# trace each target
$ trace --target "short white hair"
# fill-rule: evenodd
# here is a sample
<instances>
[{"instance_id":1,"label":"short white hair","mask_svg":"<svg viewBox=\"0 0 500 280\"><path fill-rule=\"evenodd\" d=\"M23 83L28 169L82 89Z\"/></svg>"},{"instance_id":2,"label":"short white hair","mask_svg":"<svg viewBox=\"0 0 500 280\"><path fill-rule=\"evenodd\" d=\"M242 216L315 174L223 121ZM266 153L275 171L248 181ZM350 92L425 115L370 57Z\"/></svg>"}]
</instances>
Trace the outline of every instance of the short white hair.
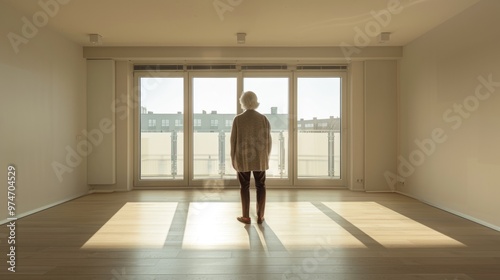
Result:
<instances>
[{"instance_id":1,"label":"short white hair","mask_svg":"<svg viewBox=\"0 0 500 280\"><path fill-rule=\"evenodd\" d=\"M241 105L242 109L249 110L257 109L260 104L258 101L257 95L252 91L245 91L241 96L239 100Z\"/></svg>"}]
</instances>

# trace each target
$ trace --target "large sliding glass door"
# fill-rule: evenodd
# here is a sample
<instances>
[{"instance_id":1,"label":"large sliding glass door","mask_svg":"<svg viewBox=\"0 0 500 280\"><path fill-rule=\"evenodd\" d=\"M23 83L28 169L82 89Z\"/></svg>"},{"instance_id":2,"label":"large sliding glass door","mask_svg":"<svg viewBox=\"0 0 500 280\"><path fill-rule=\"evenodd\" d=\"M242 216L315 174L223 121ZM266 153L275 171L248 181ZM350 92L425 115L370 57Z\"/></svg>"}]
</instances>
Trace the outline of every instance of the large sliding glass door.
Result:
<instances>
[{"instance_id":1,"label":"large sliding glass door","mask_svg":"<svg viewBox=\"0 0 500 280\"><path fill-rule=\"evenodd\" d=\"M244 73L243 81L244 91L254 91L258 96L260 105L257 110L268 118L271 125L272 148L270 157L269 168L266 173L267 180L279 184L290 184L289 169L290 164L289 147L290 136L289 123L289 117L290 80L290 76L282 73L253 73Z\"/></svg>"},{"instance_id":2,"label":"large sliding glass door","mask_svg":"<svg viewBox=\"0 0 500 280\"><path fill-rule=\"evenodd\" d=\"M176 181L183 180L185 172L184 167L184 145L185 141L184 124L184 77L180 74L171 74L166 77L161 77L164 75L158 74L153 77L139 77L138 82L138 88L140 89L139 126L140 135L139 139L138 152L140 159L138 171L140 179L149 181L168 180Z\"/></svg>"},{"instance_id":3,"label":"large sliding glass door","mask_svg":"<svg viewBox=\"0 0 500 280\"><path fill-rule=\"evenodd\" d=\"M345 138L342 132L345 121L342 115L345 110L344 97L345 92L343 75L332 73L306 73L298 73L295 80L296 86L296 117L296 151L295 155L296 169L296 181L300 184L321 184L344 185L345 179Z\"/></svg>"},{"instance_id":4,"label":"large sliding glass door","mask_svg":"<svg viewBox=\"0 0 500 280\"><path fill-rule=\"evenodd\" d=\"M232 122L237 112L237 77L231 74L203 75L194 73L190 79L192 91L192 128L191 128L193 140L192 147L192 180L208 179L212 180L217 179L234 179L236 174L235 170L232 167L230 156L230 137Z\"/></svg>"},{"instance_id":5,"label":"large sliding glass door","mask_svg":"<svg viewBox=\"0 0 500 280\"><path fill-rule=\"evenodd\" d=\"M184 72L136 72L137 93L138 97L136 135L136 186L199 186L208 184L227 185L237 185L236 173L232 166L230 156L230 136L233 118L242 111L238 99L243 91L255 91L261 104L257 110L270 120L273 145L270 160L270 167L267 173L268 185L295 186L323 185L328 186L345 186L346 162L345 150L346 142L342 129L345 125L345 74L337 72L284 71L275 72L266 71L188 71Z\"/></svg>"}]
</instances>

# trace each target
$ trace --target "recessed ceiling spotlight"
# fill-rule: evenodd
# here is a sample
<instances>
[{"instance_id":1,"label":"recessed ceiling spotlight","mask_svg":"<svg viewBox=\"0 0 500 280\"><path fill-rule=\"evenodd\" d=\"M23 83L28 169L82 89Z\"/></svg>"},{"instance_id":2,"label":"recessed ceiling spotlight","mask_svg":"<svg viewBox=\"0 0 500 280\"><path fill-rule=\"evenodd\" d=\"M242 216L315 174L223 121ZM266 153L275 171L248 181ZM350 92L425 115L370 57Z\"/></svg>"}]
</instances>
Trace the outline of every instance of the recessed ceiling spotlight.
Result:
<instances>
[{"instance_id":1,"label":"recessed ceiling spotlight","mask_svg":"<svg viewBox=\"0 0 500 280\"><path fill-rule=\"evenodd\" d=\"M389 41L390 39L391 32L382 32L381 34L380 32L379 39L379 43L384 43Z\"/></svg>"},{"instance_id":2,"label":"recessed ceiling spotlight","mask_svg":"<svg viewBox=\"0 0 500 280\"><path fill-rule=\"evenodd\" d=\"M244 44L246 40L246 33L237 33L237 43L240 44Z\"/></svg>"},{"instance_id":3,"label":"recessed ceiling spotlight","mask_svg":"<svg viewBox=\"0 0 500 280\"><path fill-rule=\"evenodd\" d=\"M94 45L98 45L102 44L102 36L98 34L89 34L89 39L90 43Z\"/></svg>"}]
</instances>

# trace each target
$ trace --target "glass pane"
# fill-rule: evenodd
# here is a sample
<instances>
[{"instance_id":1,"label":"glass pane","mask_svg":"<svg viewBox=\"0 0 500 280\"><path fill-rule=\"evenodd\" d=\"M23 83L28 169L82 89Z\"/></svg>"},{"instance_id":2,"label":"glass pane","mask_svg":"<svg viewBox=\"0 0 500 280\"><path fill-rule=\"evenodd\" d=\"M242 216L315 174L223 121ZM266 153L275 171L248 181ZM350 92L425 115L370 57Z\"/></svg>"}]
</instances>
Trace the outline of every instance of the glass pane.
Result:
<instances>
[{"instance_id":1,"label":"glass pane","mask_svg":"<svg viewBox=\"0 0 500 280\"><path fill-rule=\"evenodd\" d=\"M237 78L193 78L192 84L193 88L193 179L235 178L236 173L231 164L230 151L230 134L233 120L236 114L237 82Z\"/></svg>"},{"instance_id":2,"label":"glass pane","mask_svg":"<svg viewBox=\"0 0 500 280\"><path fill-rule=\"evenodd\" d=\"M140 123L141 138L140 153L140 173L141 179L183 179L184 169L184 135L183 131L184 89L184 85L183 78L140 78L140 98L141 102Z\"/></svg>"},{"instance_id":3,"label":"glass pane","mask_svg":"<svg viewBox=\"0 0 500 280\"><path fill-rule=\"evenodd\" d=\"M298 178L340 178L341 146L340 127L341 121L341 78L331 78L315 77L313 78L298 78L297 83L297 103L298 115L297 124L298 128L297 151L298 160L297 164Z\"/></svg>"},{"instance_id":4,"label":"glass pane","mask_svg":"<svg viewBox=\"0 0 500 280\"><path fill-rule=\"evenodd\" d=\"M269 169L266 173L266 178L288 178L288 141L289 137L288 120L288 108L289 82L289 78L280 78L268 77L260 78L244 78L244 91L254 91L258 97L260 105L257 111L265 115L268 119L271 125L272 147L269 163Z\"/></svg>"}]
</instances>

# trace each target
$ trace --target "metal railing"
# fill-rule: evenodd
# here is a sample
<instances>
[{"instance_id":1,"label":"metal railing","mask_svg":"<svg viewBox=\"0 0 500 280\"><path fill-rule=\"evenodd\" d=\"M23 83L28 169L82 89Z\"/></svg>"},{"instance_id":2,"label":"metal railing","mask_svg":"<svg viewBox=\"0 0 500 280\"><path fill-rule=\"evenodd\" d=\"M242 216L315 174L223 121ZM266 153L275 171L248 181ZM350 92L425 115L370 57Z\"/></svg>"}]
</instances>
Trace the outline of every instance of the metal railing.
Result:
<instances>
[{"instance_id":1,"label":"metal railing","mask_svg":"<svg viewBox=\"0 0 500 280\"><path fill-rule=\"evenodd\" d=\"M184 158L183 153L179 154L178 145L178 136L176 131L172 131L170 137L170 154L161 154L155 153L141 154L141 177L166 177L174 179L182 175ZM217 132L210 132L210 134L218 134L218 141L217 153L194 154L193 161L195 177L216 177L223 178L228 175L233 175L237 173L232 169L231 160L227 150L227 146L226 139L230 132L221 131ZM326 131L320 132L314 131L315 134L327 134L327 147L324 147L326 153L319 155L299 155L299 163L303 170L315 170L319 166L324 166L327 164L327 171L328 177L338 177L336 169L340 163L340 155L335 155L335 131ZM278 136L278 153L271 154L270 159L270 165L274 172L277 170L277 174L270 173L268 177L287 178L287 163L285 131L273 131L272 133ZM182 169L179 173L179 165ZM299 131L308 133L310 131Z\"/></svg>"}]
</instances>

